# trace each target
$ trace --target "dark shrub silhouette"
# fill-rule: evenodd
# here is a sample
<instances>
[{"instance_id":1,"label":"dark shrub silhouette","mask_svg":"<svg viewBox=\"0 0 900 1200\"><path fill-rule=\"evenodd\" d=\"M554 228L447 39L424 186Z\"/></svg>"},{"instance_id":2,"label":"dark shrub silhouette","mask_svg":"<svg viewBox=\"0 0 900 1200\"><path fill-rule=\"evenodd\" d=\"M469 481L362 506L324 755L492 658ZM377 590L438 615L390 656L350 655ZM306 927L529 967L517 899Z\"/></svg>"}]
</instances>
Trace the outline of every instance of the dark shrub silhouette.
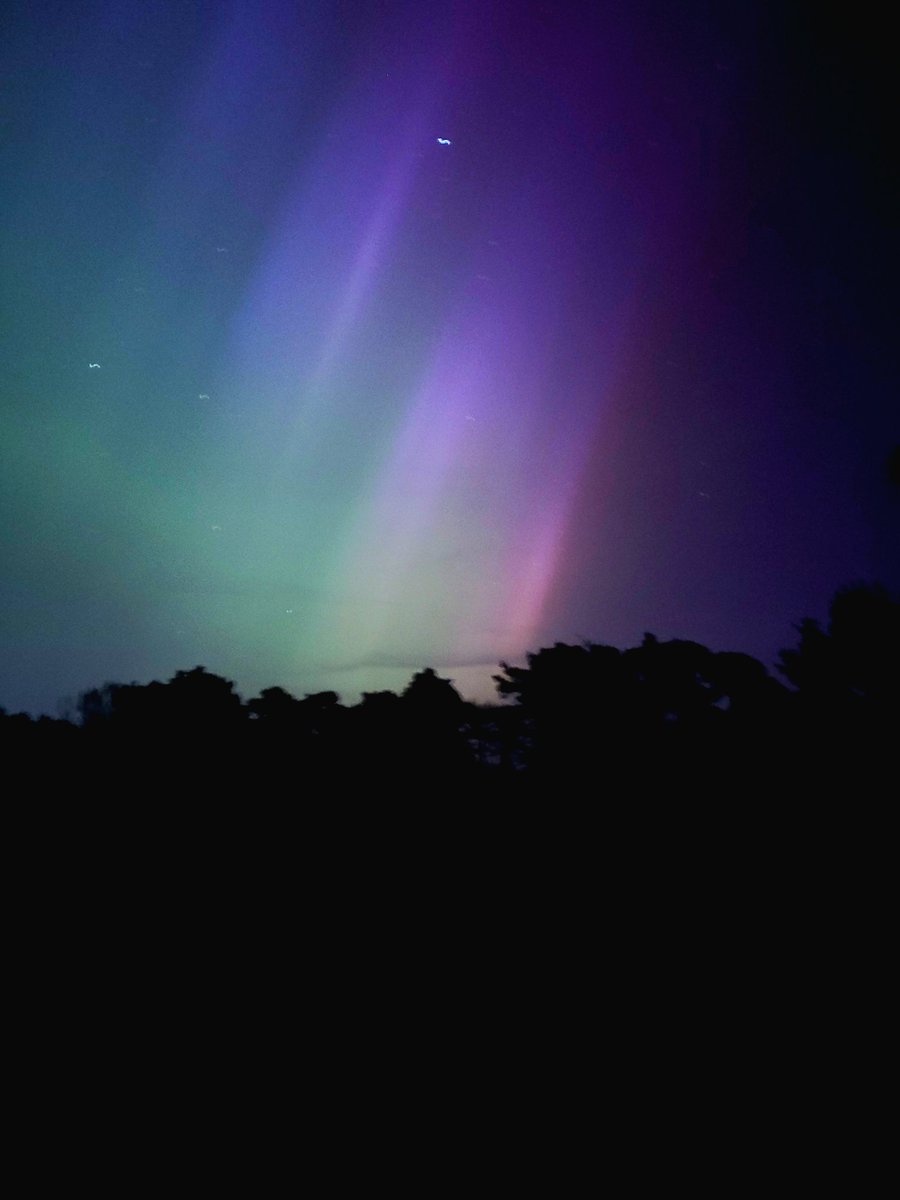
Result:
<instances>
[{"instance_id":1,"label":"dark shrub silhouette","mask_svg":"<svg viewBox=\"0 0 900 1200\"><path fill-rule=\"evenodd\" d=\"M835 595L825 629L813 619L800 622L798 646L782 651L778 667L790 686L777 682L760 662L745 654L713 651L693 641L645 636L640 645L623 651L603 644L557 644L527 654L525 667L503 663L495 680L501 704L473 706L430 666L415 674L400 696L392 692L364 693L359 704L346 708L333 690L297 698L280 686L268 687L244 705L232 682L201 667L179 671L166 683L108 683L81 693L77 706L80 725L0 712L0 741L7 756L49 772L51 762L92 772L97 788L129 797L176 792L198 796L281 795L321 801L343 788L374 796L372 785L401 784L410 794L438 796L443 785L488 778L509 788L533 782L539 795L585 796L623 805L634 795L716 801L798 795L821 797L886 770L900 723L900 600L881 586L856 585Z\"/></svg>"},{"instance_id":2,"label":"dark shrub silhouette","mask_svg":"<svg viewBox=\"0 0 900 1200\"><path fill-rule=\"evenodd\" d=\"M861 584L839 590L831 604L828 624L824 631L816 620L806 619L799 624L800 645L780 652L779 669L796 689L797 726L806 759L818 763L820 787L832 786L827 773L840 767L848 776L856 771L859 778L890 769L888 759L900 726L900 599L881 586Z\"/></svg>"},{"instance_id":3,"label":"dark shrub silhouette","mask_svg":"<svg viewBox=\"0 0 900 1200\"><path fill-rule=\"evenodd\" d=\"M779 668L805 699L846 709L895 710L900 696L900 600L880 585L857 585L839 591L832 601L827 629L823 631L816 620L805 619L799 626L800 642L799 647L781 651Z\"/></svg>"},{"instance_id":4,"label":"dark shrub silhouette","mask_svg":"<svg viewBox=\"0 0 900 1200\"><path fill-rule=\"evenodd\" d=\"M889 455L886 463L888 479L894 486L900 489L900 445L893 448Z\"/></svg>"},{"instance_id":5,"label":"dark shrub silhouette","mask_svg":"<svg viewBox=\"0 0 900 1200\"><path fill-rule=\"evenodd\" d=\"M279 685L263 689L259 696L247 702L247 708L250 715L272 728L287 729L298 720L301 702Z\"/></svg>"}]
</instances>

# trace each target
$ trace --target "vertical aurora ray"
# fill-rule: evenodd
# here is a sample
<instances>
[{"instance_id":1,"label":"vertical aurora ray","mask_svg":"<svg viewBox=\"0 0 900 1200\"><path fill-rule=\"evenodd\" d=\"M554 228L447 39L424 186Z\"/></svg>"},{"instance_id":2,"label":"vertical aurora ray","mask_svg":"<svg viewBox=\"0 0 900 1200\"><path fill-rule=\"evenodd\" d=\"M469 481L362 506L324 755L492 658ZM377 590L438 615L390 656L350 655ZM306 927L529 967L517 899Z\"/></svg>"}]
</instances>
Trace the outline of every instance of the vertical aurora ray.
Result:
<instances>
[{"instance_id":1,"label":"vertical aurora ray","mask_svg":"<svg viewBox=\"0 0 900 1200\"><path fill-rule=\"evenodd\" d=\"M428 352L420 336L402 336L403 320L389 296L398 244L402 240L418 178L434 149L430 135L444 52L429 56L416 76L386 83L369 65L348 84L322 127L316 151L303 161L273 223L232 326L228 373L229 420L246 458L256 459L258 487L251 512L242 515L254 524L253 543L245 552L277 574L283 594L301 597L289 606L301 619L296 644L284 652L299 661L332 664L358 654L358 638L350 630L337 646L331 625L337 605L348 602L345 580L338 577L336 564L381 447L390 443L395 413L403 406L400 382L414 374L416 361ZM368 621L369 592L355 592L361 622Z\"/></svg>"},{"instance_id":2,"label":"vertical aurora ray","mask_svg":"<svg viewBox=\"0 0 900 1200\"><path fill-rule=\"evenodd\" d=\"M464 137L446 147L437 140L463 111L450 65L465 62L469 24L446 50L432 31L415 72L386 77L368 67L351 81L324 126L317 153L302 164L264 248L232 330L231 372L236 424L249 451L268 464L255 551L314 589L296 651L298 662L314 655L325 672L360 664L485 662L525 653L538 633L557 574L568 521L602 402L603 382L620 337L614 320L594 340L592 370L573 369L572 283L579 266L545 181L526 175L524 187L491 177L484 201L461 224L448 207L471 167Z\"/></svg>"},{"instance_id":3,"label":"vertical aurora ray","mask_svg":"<svg viewBox=\"0 0 900 1200\"><path fill-rule=\"evenodd\" d=\"M544 223L540 214L524 212L520 203L505 226L509 241L523 240L535 249L525 269L500 270L495 279L468 278L446 318L431 360L411 398L367 499L361 505L341 560L339 590L373 599L364 612L354 598L339 611L332 631L336 647L355 642L363 659L414 662L426 656L446 663L490 662L525 653L541 625L598 411L599 378L581 382L583 395L569 394L554 412L552 368L565 335L565 279L537 252Z\"/></svg>"},{"instance_id":4,"label":"vertical aurora ray","mask_svg":"<svg viewBox=\"0 0 900 1200\"><path fill-rule=\"evenodd\" d=\"M237 386L247 392L259 378L261 357L266 373L276 373L281 389L277 411L263 414L277 426L281 455L288 468L302 438L321 439L342 413L327 410L344 363L354 359L354 335L362 324L372 323L373 296L388 265L426 134L427 117L404 122L405 128L384 130L384 119L366 121L343 112L331 125L319 163L307 171L270 238L235 324L233 370Z\"/></svg>"}]
</instances>

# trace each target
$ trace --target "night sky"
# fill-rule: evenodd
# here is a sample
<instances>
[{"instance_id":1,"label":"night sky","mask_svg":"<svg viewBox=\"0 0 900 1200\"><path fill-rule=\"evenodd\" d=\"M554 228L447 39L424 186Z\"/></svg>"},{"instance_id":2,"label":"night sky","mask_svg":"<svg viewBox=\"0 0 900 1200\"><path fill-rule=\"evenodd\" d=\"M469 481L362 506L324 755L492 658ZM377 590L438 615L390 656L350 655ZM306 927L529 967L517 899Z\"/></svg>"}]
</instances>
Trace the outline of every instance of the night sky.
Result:
<instances>
[{"instance_id":1,"label":"night sky","mask_svg":"<svg viewBox=\"0 0 900 1200\"><path fill-rule=\"evenodd\" d=\"M628 3L245 0L12 0L0 31L1 188L0 701L8 710L57 713L59 699L109 680L146 682L198 664L234 680L245 697L276 683L299 695L331 687L352 703L361 690L399 689L426 664L453 678L467 697L488 699L496 665L558 640L634 645L646 630L773 659L803 616L823 617L838 586L865 579L900 587L900 502L885 465L900 432L896 388L896 169L887 132L893 43L864 10L784 3Z\"/></svg>"}]
</instances>

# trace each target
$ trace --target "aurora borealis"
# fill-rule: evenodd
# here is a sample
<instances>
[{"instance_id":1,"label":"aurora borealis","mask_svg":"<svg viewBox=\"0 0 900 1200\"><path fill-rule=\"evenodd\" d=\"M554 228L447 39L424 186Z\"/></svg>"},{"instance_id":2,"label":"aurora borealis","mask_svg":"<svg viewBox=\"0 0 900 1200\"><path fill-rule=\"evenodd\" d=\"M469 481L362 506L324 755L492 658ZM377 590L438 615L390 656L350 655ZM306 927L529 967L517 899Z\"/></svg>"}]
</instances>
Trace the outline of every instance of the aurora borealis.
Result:
<instances>
[{"instance_id":1,"label":"aurora borealis","mask_svg":"<svg viewBox=\"0 0 900 1200\"><path fill-rule=\"evenodd\" d=\"M558 639L632 643L647 629L772 658L802 615L821 615L839 584L872 577L897 586L896 506L880 471L898 429L889 357L890 215L882 196L877 64L865 43L817 26L813 8L770 4L391 2L38 0L11 3L3 35L2 408L2 704L52 713L59 698L111 679L147 681L199 663L236 681L244 696L276 682L292 691L397 689L426 664L455 679L465 695L487 699L495 665Z\"/></svg>"}]
</instances>

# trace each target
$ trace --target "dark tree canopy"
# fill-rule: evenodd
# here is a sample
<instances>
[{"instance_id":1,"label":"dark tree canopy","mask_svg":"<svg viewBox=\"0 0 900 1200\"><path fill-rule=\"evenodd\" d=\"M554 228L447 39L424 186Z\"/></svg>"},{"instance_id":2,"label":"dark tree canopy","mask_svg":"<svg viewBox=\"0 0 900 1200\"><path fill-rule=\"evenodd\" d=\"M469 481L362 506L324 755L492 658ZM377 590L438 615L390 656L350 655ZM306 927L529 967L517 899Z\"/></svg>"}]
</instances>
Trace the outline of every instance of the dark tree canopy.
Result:
<instances>
[{"instance_id":1,"label":"dark tree canopy","mask_svg":"<svg viewBox=\"0 0 900 1200\"><path fill-rule=\"evenodd\" d=\"M308 693L300 700L280 686L267 687L245 704L231 681L198 666L146 684L110 682L82 693L77 704L79 724L0 713L2 745L33 754L40 745L88 756L104 778L124 778L140 762L139 790L152 776L158 789L190 779L195 794L244 788L250 795L276 777L290 790L298 779L305 795L326 793L338 783L367 788L370 781L405 785L420 791L483 778L512 784L513 779L533 780L539 795L603 796L619 801L636 791L650 795L762 795L774 779L795 790L820 791L870 765L873 773L886 763L900 725L900 599L881 586L859 584L837 592L825 627L811 618L800 622L798 645L782 651L778 666L789 687L773 678L762 663L743 653L715 652L693 641L645 636L640 645L623 650L597 643L557 644L528 653L524 667L503 663L495 679L500 705L472 705L431 666L416 673L402 692L365 692L358 704L344 707L335 691Z\"/></svg>"},{"instance_id":2,"label":"dark tree canopy","mask_svg":"<svg viewBox=\"0 0 900 1200\"><path fill-rule=\"evenodd\" d=\"M450 680L438 676L434 669L429 667L414 675L402 694L402 698L409 709L420 714L438 717L458 717L465 703Z\"/></svg>"},{"instance_id":3,"label":"dark tree canopy","mask_svg":"<svg viewBox=\"0 0 900 1200\"><path fill-rule=\"evenodd\" d=\"M896 711L900 694L900 600L882 586L861 584L839 590L832 602L827 626L824 631L816 620L806 619L799 624L800 643L796 648L782 650L778 668L804 699L822 704L861 705Z\"/></svg>"},{"instance_id":4,"label":"dark tree canopy","mask_svg":"<svg viewBox=\"0 0 900 1200\"><path fill-rule=\"evenodd\" d=\"M888 478L894 486L900 489L900 445L896 445L889 455L886 463Z\"/></svg>"}]
</instances>

